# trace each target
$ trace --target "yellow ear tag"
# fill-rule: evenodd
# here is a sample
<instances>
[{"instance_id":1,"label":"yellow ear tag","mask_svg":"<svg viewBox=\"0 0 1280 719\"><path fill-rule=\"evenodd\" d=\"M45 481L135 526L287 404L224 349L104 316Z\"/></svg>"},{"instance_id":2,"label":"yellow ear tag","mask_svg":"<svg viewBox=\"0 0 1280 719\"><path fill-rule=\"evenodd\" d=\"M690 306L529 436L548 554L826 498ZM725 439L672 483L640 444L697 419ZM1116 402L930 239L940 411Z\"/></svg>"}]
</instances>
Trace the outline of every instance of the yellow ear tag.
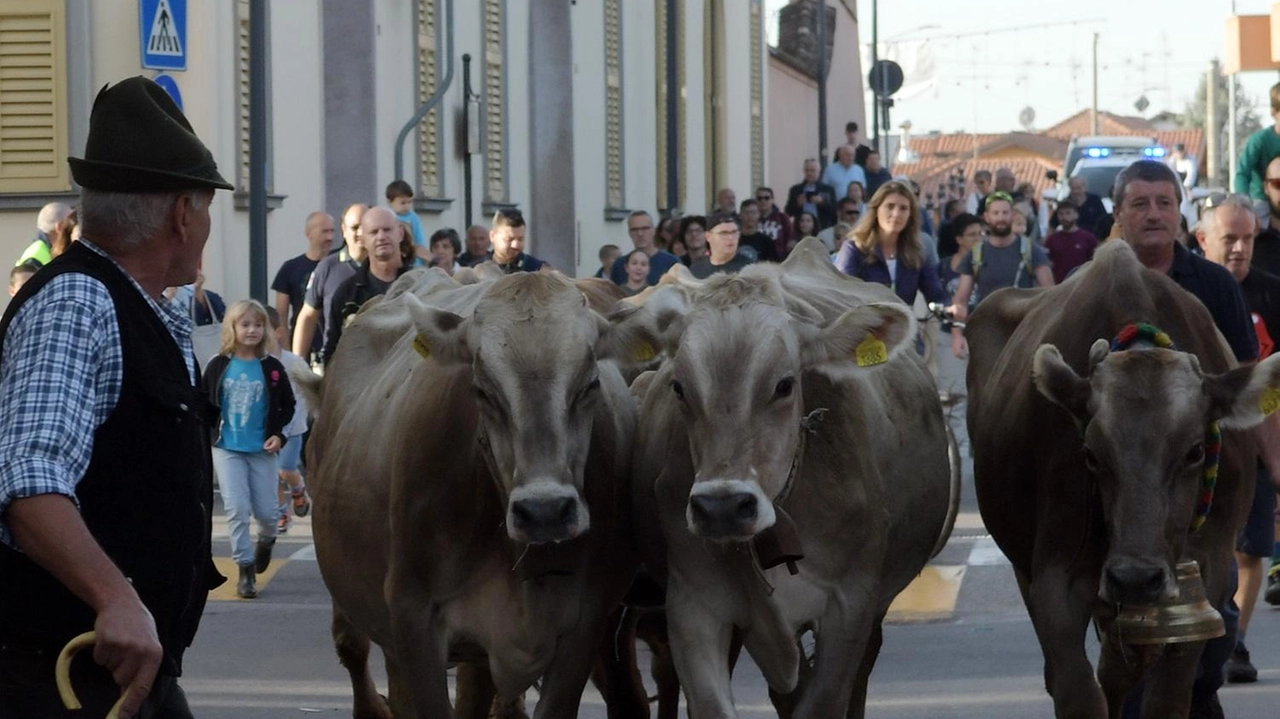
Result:
<instances>
[{"instance_id":1,"label":"yellow ear tag","mask_svg":"<svg viewBox=\"0 0 1280 719\"><path fill-rule=\"evenodd\" d=\"M868 367L886 363L888 359L887 347L884 342L872 334L868 334L866 338L858 345L855 351L856 363L859 367Z\"/></svg>"},{"instance_id":2,"label":"yellow ear tag","mask_svg":"<svg viewBox=\"0 0 1280 719\"><path fill-rule=\"evenodd\" d=\"M1269 387L1262 392L1259 403L1259 407L1262 413L1269 416L1280 409L1280 389Z\"/></svg>"},{"instance_id":3,"label":"yellow ear tag","mask_svg":"<svg viewBox=\"0 0 1280 719\"><path fill-rule=\"evenodd\" d=\"M655 349L650 342L643 342L636 347L633 353L633 360L637 362L650 362L656 355Z\"/></svg>"},{"instance_id":4,"label":"yellow ear tag","mask_svg":"<svg viewBox=\"0 0 1280 719\"><path fill-rule=\"evenodd\" d=\"M421 355L424 360L430 357L431 351L429 343L426 337L419 333L414 339L412 343L413 348Z\"/></svg>"}]
</instances>

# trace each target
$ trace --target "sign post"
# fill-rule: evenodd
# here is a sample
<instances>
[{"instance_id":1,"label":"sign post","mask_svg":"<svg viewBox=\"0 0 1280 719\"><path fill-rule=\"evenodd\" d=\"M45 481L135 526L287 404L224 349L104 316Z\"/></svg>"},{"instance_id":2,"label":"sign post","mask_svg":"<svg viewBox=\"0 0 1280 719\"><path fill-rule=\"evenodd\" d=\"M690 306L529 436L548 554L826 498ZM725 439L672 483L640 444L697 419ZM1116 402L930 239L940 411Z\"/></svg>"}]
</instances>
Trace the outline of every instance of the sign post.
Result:
<instances>
[{"instance_id":1,"label":"sign post","mask_svg":"<svg viewBox=\"0 0 1280 719\"><path fill-rule=\"evenodd\" d=\"M187 0L139 0L141 66L147 69L185 71L187 67Z\"/></svg>"}]
</instances>

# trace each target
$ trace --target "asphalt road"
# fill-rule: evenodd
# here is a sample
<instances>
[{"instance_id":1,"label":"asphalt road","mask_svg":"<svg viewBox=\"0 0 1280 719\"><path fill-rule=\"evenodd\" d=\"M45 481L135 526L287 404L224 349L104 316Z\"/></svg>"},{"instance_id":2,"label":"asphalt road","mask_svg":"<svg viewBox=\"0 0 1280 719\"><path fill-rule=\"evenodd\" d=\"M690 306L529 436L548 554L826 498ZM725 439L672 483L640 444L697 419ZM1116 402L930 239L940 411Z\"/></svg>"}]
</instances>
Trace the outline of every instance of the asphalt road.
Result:
<instances>
[{"instance_id":1,"label":"asphalt road","mask_svg":"<svg viewBox=\"0 0 1280 719\"><path fill-rule=\"evenodd\" d=\"M867 716L891 719L1047 719L1053 716L1051 702L1042 689L1042 658L1008 566L983 533L967 474L961 520L948 546L932 564L938 581L916 592L917 605L928 612L896 611L885 631L884 647L871 681ZM277 558L260 587L261 597L252 601L235 600L226 587L209 603L195 646L189 651L183 683L196 715L210 719L272 719L314 716L351 716L351 689L344 670L339 666L329 636L329 602L311 549L309 521L302 520L277 544ZM1248 642L1261 675L1258 684L1226 686L1220 694L1228 718L1275 718L1280 713L1280 612L1260 602ZM734 693L741 717L774 717L763 680L750 661L742 662L734 679ZM579 717L604 719L605 711L597 692L588 686ZM943 384L959 391L964 385L953 382L963 370L941 356ZM230 552L224 537L215 541L215 552L225 558ZM379 659L376 663L380 684L385 689Z\"/></svg>"}]
</instances>

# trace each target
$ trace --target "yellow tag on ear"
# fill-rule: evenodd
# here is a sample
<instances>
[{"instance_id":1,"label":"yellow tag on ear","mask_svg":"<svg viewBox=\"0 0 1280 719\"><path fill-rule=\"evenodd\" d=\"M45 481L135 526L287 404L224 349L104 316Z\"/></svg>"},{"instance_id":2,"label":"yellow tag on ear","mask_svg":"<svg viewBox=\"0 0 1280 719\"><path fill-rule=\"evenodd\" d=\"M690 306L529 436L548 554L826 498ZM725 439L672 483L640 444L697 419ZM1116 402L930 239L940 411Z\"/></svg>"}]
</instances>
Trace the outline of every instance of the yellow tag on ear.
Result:
<instances>
[{"instance_id":1,"label":"yellow tag on ear","mask_svg":"<svg viewBox=\"0 0 1280 719\"><path fill-rule=\"evenodd\" d=\"M637 362L650 362L656 355L656 351L652 344L646 341L637 346L633 352L632 359Z\"/></svg>"},{"instance_id":2,"label":"yellow tag on ear","mask_svg":"<svg viewBox=\"0 0 1280 719\"><path fill-rule=\"evenodd\" d=\"M867 367L886 363L888 359L887 347L884 342L872 334L868 334L866 338L858 345L855 351L856 364L860 367Z\"/></svg>"},{"instance_id":3,"label":"yellow tag on ear","mask_svg":"<svg viewBox=\"0 0 1280 719\"><path fill-rule=\"evenodd\" d=\"M1259 407L1262 413L1269 416L1280 409L1280 389L1269 387L1262 392L1259 403Z\"/></svg>"},{"instance_id":4,"label":"yellow tag on ear","mask_svg":"<svg viewBox=\"0 0 1280 719\"><path fill-rule=\"evenodd\" d=\"M423 359L427 359L430 357L431 351L429 343L426 337L419 333L414 339L412 343L413 348L421 355Z\"/></svg>"}]
</instances>

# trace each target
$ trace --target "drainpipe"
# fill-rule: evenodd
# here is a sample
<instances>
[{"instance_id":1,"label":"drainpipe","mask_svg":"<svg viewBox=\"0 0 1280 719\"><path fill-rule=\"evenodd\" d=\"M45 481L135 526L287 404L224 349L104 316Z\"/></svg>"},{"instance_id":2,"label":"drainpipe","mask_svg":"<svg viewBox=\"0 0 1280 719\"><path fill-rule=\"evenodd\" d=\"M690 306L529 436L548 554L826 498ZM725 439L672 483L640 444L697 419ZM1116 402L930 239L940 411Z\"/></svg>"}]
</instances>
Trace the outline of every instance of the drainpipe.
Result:
<instances>
[{"instance_id":1,"label":"drainpipe","mask_svg":"<svg viewBox=\"0 0 1280 719\"><path fill-rule=\"evenodd\" d=\"M444 79L433 95L424 102L418 109L412 117L402 128L397 138L394 153L395 175L396 179L404 179L404 166L403 157L404 145L408 135L422 120L426 115L439 104L452 82L454 69L454 19L453 0L445 0L446 26L446 70Z\"/></svg>"},{"instance_id":2,"label":"drainpipe","mask_svg":"<svg viewBox=\"0 0 1280 719\"><path fill-rule=\"evenodd\" d=\"M470 79L471 54L465 52L462 56L463 72L463 123L466 135L464 151L464 211L465 227L469 229L473 223L473 205L472 156L479 153L478 139L479 135L478 118L478 104L473 94Z\"/></svg>"},{"instance_id":3,"label":"drainpipe","mask_svg":"<svg viewBox=\"0 0 1280 719\"><path fill-rule=\"evenodd\" d=\"M251 0L249 7L249 27L250 33L249 66L250 159L249 168L249 253L250 265L249 290L252 298L264 303L268 302L267 259L267 209L266 205L267 133L266 112L267 108L266 37L266 0Z\"/></svg>"}]
</instances>

